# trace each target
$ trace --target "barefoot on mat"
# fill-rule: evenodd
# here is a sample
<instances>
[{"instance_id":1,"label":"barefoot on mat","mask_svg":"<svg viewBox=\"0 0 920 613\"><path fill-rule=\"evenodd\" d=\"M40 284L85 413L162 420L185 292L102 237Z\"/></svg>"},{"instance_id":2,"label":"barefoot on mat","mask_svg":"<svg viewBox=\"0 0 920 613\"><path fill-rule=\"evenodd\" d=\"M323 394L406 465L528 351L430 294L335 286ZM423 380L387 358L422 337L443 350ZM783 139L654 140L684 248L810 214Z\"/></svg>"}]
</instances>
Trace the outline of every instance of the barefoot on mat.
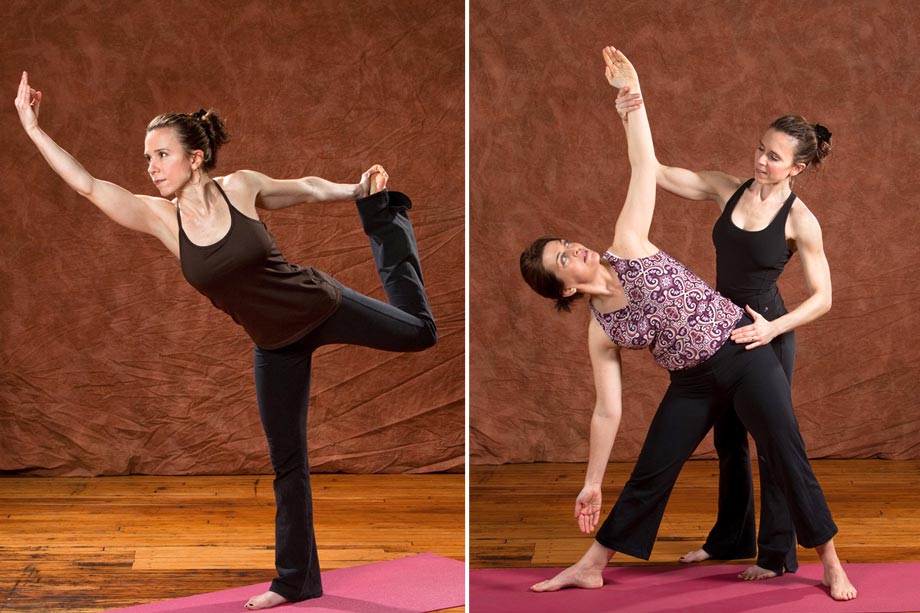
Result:
<instances>
[{"instance_id":1,"label":"barefoot on mat","mask_svg":"<svg viewBox=\"0 0 920 613\"><path fill-rule=\"evenodd\" d=\"M570 587L585 589L597 589L603 586L603 582L602 571L598 569L579 568L577 564L564 570L551 579L543 581L533 585L530 589L535 592L548 592Z\"/></svg>"},{"instance_id":2,"label":"barefoot on mat","mask_svg":"<svg viewBox=\"0 0 920 613\"><path fill-rule=\"evenodd\" d=\"M680 558L679 559L680 563L689 564L700 562L711 558L710 554L705 551L704 549L700 548L700 549L689 552Z\"/></svg>"},{"instance_id":3,"label":"barefoot on mat","mask_svg":"<svg viewBox=\"0 0 920 613\"><path fill-rule=\"evenodd\" d=\"M271 608L288 602L283 596L271 591L266 591L268 592L253 597L244 605L247 610L257 610Z\"/></svg>"}]
</instances>

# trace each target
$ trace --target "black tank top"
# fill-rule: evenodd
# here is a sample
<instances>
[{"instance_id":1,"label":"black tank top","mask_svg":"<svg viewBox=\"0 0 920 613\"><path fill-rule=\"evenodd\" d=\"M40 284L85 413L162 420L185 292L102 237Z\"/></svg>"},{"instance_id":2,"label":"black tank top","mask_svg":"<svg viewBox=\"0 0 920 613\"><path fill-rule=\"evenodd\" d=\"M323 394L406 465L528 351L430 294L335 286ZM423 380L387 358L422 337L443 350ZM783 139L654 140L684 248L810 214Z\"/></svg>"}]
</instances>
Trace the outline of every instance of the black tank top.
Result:
<instances>
[{"instance_id":1,"label":"black tank top","mask_svg":"<svg viewBox=\"0 0 920 613\"><path fill-rule=\"evenodd\" d=\"M777 280L792 254L785 237L785 227L789 212L796 198L792 192L768 226L760 231L745 231L735 225L730 218L742 194L753 182L753 178L743 184L731 197L713 228L712 239L716 249L717 271L717 290L742 308L747 304L770 321L787 312L776 284Z\"/></svg>"},{"instance_id":2,"label":"black tank top","mask_svg":"<svg viewBox=\"0 0 920 613\"><path fill-rule=\"evenodd\" d=\"M184 232L178 205L177 212L181 269L187 281L197 290L244 328L256 345L265 349L276 349L299 340L334 313L341 301L341 288L329 275L308 267L301 268L286 262L264 223L244 215L233 206L218 183L213 182L228 205L231 221L227 234L215 243L205 246L193 244Z\"/></svg>"}]
</instances>

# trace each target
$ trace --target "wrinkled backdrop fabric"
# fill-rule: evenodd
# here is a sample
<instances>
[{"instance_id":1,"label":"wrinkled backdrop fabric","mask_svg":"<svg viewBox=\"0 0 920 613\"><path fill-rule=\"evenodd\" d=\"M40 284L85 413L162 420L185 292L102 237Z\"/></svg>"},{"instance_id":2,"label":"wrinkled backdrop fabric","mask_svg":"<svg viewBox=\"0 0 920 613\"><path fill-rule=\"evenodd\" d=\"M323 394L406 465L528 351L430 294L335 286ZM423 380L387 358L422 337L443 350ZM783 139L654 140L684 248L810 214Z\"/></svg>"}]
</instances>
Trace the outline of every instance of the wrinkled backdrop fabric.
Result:
<instances>
[{"instance_id":1,"label":"wrinkled backdrop fabric","mask_svg":"<svg viewBox=\"0 0 920 613\"><path fill-rule=\"evenodd\" d=\"M771 121L782 114L798 113L830 127L834 148L825 169L796 182L795 190L820 221L833 281L833 308L819 320L800 328L792 395L810 457L907 459L920 457L920 325L915 314L919 297L920 246L915 195L920 187L916 150L920 141L919 16L915 2L874 0L764 3L751 1L581 2L472 0L470 12L470 462L476 464L541 461L586 462L590 419L595 395L586 342L589 312L583 300L568 314L555 314L551 302L535 295L520 278L519 252L536 237L554 233L602 252L609 244L630 177L625 138L614 104L616 94L603 77L602 46L612 44L624 50L639 72L659 160L694 170L716 169L744 178L752 177L754 149ZM685 201L659 190L650 239L714 285L716 268L710 230L720 211L714 203ZM623 417L611 459L634 460L669 379L645 351L623 351ZM789 308L808 297L799 257L795 255L779 284ZM709 437L695 457L715 457Z\"/></svg>"},{"instance_id":2,"label":"wrinkled backdrop fabric","mask_svg":"<svg viewBox=\"0 0 920 613\"><path fill-rule=\"evenodd\" d=\"M441 337L437 347L418 354L389 353L348 346L325 347L316 352L308 430L312 471L417 472L462 470L464 459L464 2L276 2L203 0L199 2L14 2L0 6L0 63L6 102L0 107L4 221L0 228L0 469L7 474L66 475L263 473L272 470L257 411L252 370L252 344L244 332L183 280L178 262L156 239L118 227L53 173L22 130L12 103L21 71L29 70L31 84L44 93L39 125L99 178L113 181L136 193L155 195L143 156L144 128L158 113L214 107L225 120L233 141L221 149L215 176L247 167L280 179L312 175L352 183L374 162L387 167L393 188L409 193L427 287ZM385 300L367 241L352 203L305 205L261 214L289 262L321 268L357 291Z\"/></svg>"}]
</instances>

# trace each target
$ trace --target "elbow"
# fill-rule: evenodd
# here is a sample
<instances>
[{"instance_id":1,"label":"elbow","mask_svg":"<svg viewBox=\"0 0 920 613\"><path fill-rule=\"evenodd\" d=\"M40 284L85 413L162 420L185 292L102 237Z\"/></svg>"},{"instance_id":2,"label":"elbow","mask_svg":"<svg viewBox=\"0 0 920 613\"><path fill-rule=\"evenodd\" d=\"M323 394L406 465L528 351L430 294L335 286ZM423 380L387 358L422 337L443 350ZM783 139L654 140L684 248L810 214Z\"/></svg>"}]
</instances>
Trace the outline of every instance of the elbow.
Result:
<instances>
[{"instance_id":1,"label":"elbow","mask_svg":"<svg viewBox=\"0 0 920 613\"><path fill-rule=\"evenodd\" d=\"M94 191L95 181L91 179L88 181L77 181L69 185L81 196L95 202L93 199L95 190Z\"/></svg>"},{"instance_id":2,"label":"elbow","mask_svg":"<svg viewBox=\"0 0 920 613\"><path fill-rule=\"evenodd\" d=\"M305 178L301 179L301 192L304 203L309 203L309 204L321 202L322 198L318 188L310 176Z\"/></svg>"},{"instance_id":3,"label":"elbow","mask_svg":"<svg viewBox=\"0 0 920 613\"><path fill-rule=\"evenodd\" d=\"M821 303L821 315L823 315L830 311L832 304L832 298L830 293L828 293Z\"/></svg>"}]
</instances>

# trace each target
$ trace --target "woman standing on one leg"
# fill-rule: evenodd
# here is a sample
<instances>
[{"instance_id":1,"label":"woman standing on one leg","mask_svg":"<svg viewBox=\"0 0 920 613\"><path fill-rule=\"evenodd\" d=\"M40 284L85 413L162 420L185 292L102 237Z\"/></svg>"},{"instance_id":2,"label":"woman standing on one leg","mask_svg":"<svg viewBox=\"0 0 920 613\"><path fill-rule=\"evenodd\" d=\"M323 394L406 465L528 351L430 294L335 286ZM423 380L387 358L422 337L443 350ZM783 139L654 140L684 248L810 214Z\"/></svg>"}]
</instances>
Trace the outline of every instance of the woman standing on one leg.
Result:
<instances>
[{"instance_id":1,"label":"woman standing on one leg","mask_svg":"<svg viewBox=\"0 0 920 613\"><path fill-rule=\"evenodd\" d=\"M54 171L116 223L157 237L178 259L187 281L240 324L255 342L255 377L260 416L268 441L275 476L277 573L269 591L250 599L245 607L257 610L323 595L313 527L306 440L307 411L312 351L325 344L350 343L391 351L418 351L436 344L437 332L424 289L413 230L406 213L412 204L404 194L385 191L387 174L380 165L367 170L357 184L338 184L314 177L280 181L247 169L212 178L219 147L229 140L221 120L214 112L160 115L148 124L145 145L149 174L161 197L135 195L114 184L97 179L39 128L38 115L42 95L29 86L27 74L23 73L15 103L23 127ZM258 218L257 208L278 209L304 202L332 202L356 199L360 220L370 240L377 268L390 304L371 299L345 287L321 271L287 263L264 224Z\"/></svg>"},{"instance_id":2,"label":"woman standing on one leg","mask_svg":"<svg viewBox=\"0 0 920 613\"><path fill-rule=\"evenodd\" d=\"M588 534L598 525L601 503L601 483L619 423L622 406L620 348L649 348L657 363L670 371L671 383L653 421L632 474L590 549L580 561L555 577L531 587L536 591L552 591L567 587L600 588L604 566L618 550L648 560L668 498L682 466L730 401L752 435L787 499L800 545L817 550L824 566L824 583L835 600L849 600L857 596L835 552L833 536L838 532L810 466L794 416L788 382L773 351L763 346L749 351L729 340L733 330L754 323L743 311L649 241L648 233L654 211L656 163L646 109L640 107L625 120L632 173L626 200L616 222L613 244L601 255L577 243L551 237L538 238L521 256L521 271L530 286L540 295L556 300L558 308L567 309L577 296L587 294L593 317L589 325L588 342L597 395L591 426L590 454L584 489L577 496L575 514L581 529ZM604 52L607 80L615 87L639 91L638 76L622 53L609 47Z\"/></svg>"},{"instance_id":3,"label":"woman standing on one leg","mask_svg":"<svg viewBox=\"0 0 920 613\"><path fill-rule=\"evenodd\" d=\"M829 154L831 133L821 124L811 124L799 116L787 115L774 121L763 136L754 154L754 177L746 181L717 171L696 172L657 163L656 179L658 186L676 195L693 200L712 200L722 211L711 233L717 254L717 290L753 316L754 324L733 331L732 340L739 342L750 337L749 349L769 344L775 352L791 384L795 353L795 328L819 318L830 309L832 295L830 274L818 220L792 190L796 176L810 168L817 169ZM680 558L687 564L708 559L736 559L757 556L757 563L739 575L748 580L772 578L797 569L794 528L781 492L763 461L759 461L761 489L760 527L756 549L752 477L747 431L731 407L714 424L714 440L720 463L718 518L702 547ZM799 251L810 297L789 313L775 283L794 253ZM621 116L641 106L641 96L621 90L616 103Z\"/></svg>"}]
</instances>

